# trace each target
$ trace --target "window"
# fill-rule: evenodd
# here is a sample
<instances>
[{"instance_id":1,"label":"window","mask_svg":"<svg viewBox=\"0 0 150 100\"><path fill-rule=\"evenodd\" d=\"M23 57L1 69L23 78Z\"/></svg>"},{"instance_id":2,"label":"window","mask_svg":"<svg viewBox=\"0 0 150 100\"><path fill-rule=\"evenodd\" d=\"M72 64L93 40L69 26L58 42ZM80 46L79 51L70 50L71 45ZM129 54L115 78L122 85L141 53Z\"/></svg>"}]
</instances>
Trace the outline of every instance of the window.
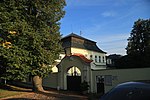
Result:
<instances>
[{"instance_id":1,"label":"window","mask_svg":"<svg viewBox=\"0 0 150 100\"><path fill-rule=\"evenodd\" d=\"M99 56L99 62L101 62L101 56Z\"/></svg>"},{"instance_id":2,"label":"window","mask_svg":"<svg viewBox=\"0 0 150 100\"><path fill-rule=\"evenodd\" d=\"M97 56L95 56L95 62L97 62Z\"/></svg>"},{"instance_id":3,"label":"window","mask_svg":"<svg viewBox=\"0 0 150 100\"><path fill-rule=\"evenodd\" d=\"M91 61L93 58L93 56L91 54L90 57Z\"/></svg>"},{"instance_id":4,"label":"window","mask_svg":"<svg viewBox=\"0 0 150 100\"><path fill-rule=\"evenodd\" d=\"M105 62L105 56L103 56L103 62Z\"/></svg>"}]
</instances>

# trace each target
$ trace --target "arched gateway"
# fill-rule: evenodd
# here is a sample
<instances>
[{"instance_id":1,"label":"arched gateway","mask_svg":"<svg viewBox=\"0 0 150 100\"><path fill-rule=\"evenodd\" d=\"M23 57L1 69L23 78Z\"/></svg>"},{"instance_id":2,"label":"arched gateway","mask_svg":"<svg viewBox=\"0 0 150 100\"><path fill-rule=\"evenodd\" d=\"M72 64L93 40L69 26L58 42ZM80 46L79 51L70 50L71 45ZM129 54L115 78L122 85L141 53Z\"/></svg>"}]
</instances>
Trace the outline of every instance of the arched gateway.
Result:
<instances>
[{"instance_id":1,"label":"arched gateway","mask_svg":"<svg viewBox=\"0 0 150 100\"><path fill-rule=\"evenodd\" d=\"M81 82L81 72L79 68L74 66L73 66L69 68L67 72L67 90L76 91L80 91L80 87L79 89Z\"/></svg>"},{"instance_id":2,"label":"arched gateway","mask_svg":"<svg viewBox=\"0 0 150 100\"><path fill-rule=\"evenodd\" d=\"M58 67L58 84L60 88L61 89L65 90L78 91L80 90L80 86L81 82L85 81L89 82L90 80L90 64L92 61L93 60L89 60L82 55L80 54L75 54L73 55L64 57L60 63L57 67Z\"/></svg>"}]
</instances>

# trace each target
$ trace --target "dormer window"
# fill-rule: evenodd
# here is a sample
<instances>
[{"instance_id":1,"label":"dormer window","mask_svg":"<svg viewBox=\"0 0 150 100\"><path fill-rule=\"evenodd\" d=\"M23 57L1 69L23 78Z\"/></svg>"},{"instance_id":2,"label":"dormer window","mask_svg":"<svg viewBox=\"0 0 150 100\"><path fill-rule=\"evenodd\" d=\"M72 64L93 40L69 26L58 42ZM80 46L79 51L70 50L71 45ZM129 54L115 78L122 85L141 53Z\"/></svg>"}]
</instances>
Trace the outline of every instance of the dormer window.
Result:
<instances>
[{"instance_id":1,"label":"dormer window","mask_svg":"<svg viewBox=\"0 0 150 100\"><path fill-rule=\"evenodd\" d=\"M99 62L101 62L101 56L99 56Z\"/></svg>"},{"instance_id":2,"label":"dormer window","mask_svg":"<svg viewBox=\"0 0 150 100\"><path fill-rule=\"evenodd\" d=\"M90 57L91 61L93 58L93 56L91 54Z\"/></svg>"},{"instance_id":3,"label":"dormer window","mask_svg":"<svg viewBox=\"0 0 150 100\"><path fill-rule=\"evenodd\" d=\"M103 62L105 62L105 56L103 56Z\"/></svg>"},{"instance_id":4,"label":"dormer window","mask_svg":"<svg viewBox=\"0 0 150 100\"><path fill-rule=\"evenodd\" d=\"M95 54L95 62L97 62L97 56Z\"/></svg>"}]
</instances>

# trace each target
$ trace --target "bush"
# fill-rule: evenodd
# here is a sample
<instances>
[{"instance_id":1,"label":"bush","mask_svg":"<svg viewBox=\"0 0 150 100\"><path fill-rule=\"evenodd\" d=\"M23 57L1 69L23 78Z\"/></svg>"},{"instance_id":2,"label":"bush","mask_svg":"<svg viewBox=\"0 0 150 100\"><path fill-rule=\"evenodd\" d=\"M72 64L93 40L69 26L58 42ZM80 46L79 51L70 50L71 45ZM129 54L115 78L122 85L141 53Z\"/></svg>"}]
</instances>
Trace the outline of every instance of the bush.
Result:
<instances>
[{"instance_id":1,"label":"bush","mask_svg":"<svg viewBox=\"0 0 150 100\"><path fill-rule=\"evenodd\" d=\"M89 88L88 82L84 81L80 84L80 87L81 91L87 91Z\"/></svg>"}]
</instances>

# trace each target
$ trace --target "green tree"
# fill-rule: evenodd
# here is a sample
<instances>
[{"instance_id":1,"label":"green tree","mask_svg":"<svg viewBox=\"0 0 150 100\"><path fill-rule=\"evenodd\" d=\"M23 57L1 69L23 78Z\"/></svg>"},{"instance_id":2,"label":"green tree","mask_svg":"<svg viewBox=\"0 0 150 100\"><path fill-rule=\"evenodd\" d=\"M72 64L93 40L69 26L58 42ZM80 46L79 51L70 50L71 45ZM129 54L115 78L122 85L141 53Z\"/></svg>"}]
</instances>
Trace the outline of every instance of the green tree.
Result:
<instances>
[{"instance_id":1,"label":"green tree","mask_svg":"<svg viewBox=\"0 0 150 100\"><path fill-rule=\"evenodd\" d=\"M134 24L133 28L130 34L130 37L128 39L128 44L126 49L127 51L128 56L131 62L131 65L135 67L150 67L150 61L149 63L150 55L150 19L144 20L142 19L138 19L140 20L137 20Z\"/></svg>"},{"instance_id":2,"label":"green tree","mask_svg":"<svg viewBox=\"0 0 150 100\"><path fill-rule=\"evenodd\" d=\"M1 0L0 3L0 60L1 68L3 69L3 73L1 74L1 78L11 80L21 80L25 79L30 73L33 77L33 86L34 86L33 90L36 91L41 91L43 90L42 85L42 78L46 76L50 71L51 67L47 65L53 65L53 64L58 57L59 53L61 50L61 46L60 42L61 36L59 31L60 27L60 25L59 20L64 16L65 12L63 9L65 5L65 0Z\"/></svg>"}]
</instances>

